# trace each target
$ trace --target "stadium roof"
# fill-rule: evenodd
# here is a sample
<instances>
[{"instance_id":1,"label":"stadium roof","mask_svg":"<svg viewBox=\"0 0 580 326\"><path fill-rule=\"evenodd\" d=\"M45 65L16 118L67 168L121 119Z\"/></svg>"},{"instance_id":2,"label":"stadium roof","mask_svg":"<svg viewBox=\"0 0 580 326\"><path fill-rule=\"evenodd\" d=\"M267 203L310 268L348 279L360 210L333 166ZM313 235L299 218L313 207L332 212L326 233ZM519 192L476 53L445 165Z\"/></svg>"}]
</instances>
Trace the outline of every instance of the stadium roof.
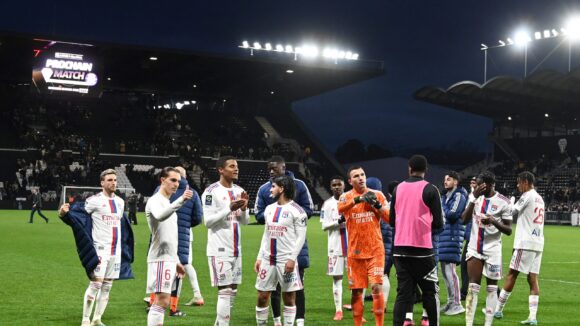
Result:
<instances>
[{"instance_id":1,"label":"stadium roof","mask_svg":"<svg viewBox=\"0 0 580 326\"><path fill-rule=\"evenodd\" d=\"M504 120L508 117L523 117L529 120L540 120L545 118L545 114L554 119L563 122L569 121L570 117L578 117L580 105L580 68L566 74L553 71L538 71L522 79L504 76L494 78L482 85L472 81L463 81L455 84L445 90L437 87L426 86L418 90L413 94L415 99L442 106L498 120Z\"/></svg>"},{"instance_id":2,"label":"stadium roof","mask_svg":"<svg viewBox=\"0 0 580 326\"><path fill-rule=\"evenodd\" d=\"M90 43L104 67L107 79L103 86L104 90L137 91L203 97L222 99L234 97L257 98L275 95L289 101L299 100L384 74L383 63L375 61L346 61L336 64L319 60L294 60L294 57L284 53L259 53L253 56L248 53L243 53L235 57L230 57L204 53L197 53L179 50L115 44L48 37L0 32L0 70L3 74L0 79L11 82L29 83L31 78L34 40L38 38L70 42ZM152 61L149 57L156 57L157 61ZM286 73L290 69L294 73Z\"/></svg>"}]
</instances>

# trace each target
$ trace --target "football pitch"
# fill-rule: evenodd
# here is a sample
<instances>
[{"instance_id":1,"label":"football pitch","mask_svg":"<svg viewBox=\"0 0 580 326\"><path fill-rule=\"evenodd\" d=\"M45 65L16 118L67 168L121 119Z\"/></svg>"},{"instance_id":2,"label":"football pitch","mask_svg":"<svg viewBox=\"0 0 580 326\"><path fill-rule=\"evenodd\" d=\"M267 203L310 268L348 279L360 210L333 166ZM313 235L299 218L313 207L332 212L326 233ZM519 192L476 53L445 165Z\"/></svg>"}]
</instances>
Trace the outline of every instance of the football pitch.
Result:
<instances>
[{"instance_id":1,"label":"football pitch","mask_svg":"<svg viewBox=\"0 0 580 326\"><path fill-rule=\"evenodd\" d=\"M89 282L78 258L71 229L57 218L55 211L43 212L51 219L48 224L37 217L34 224L27 223L29 211L0 211L0 296L0 325L79 325L81 320L83 296ZM538 321L540 325L580 325L580 245L580 229L567 226L545 226L546 243L540 275L540 298ZM149 231L142 212L138 217L139 225L133 226L136 240L134 269L135 279L115 282L112 289L108 306L102 320L106 325L146 325L147 315L145 311L146 259ZM326 275L326 233L321 230L319 219L313 216L308 225L308 236L311 266L307 269L305 281L306 301L306 325L353 325L351 313L346 311L344 321L333 321L334 309L331 278ZM188 316L179 318L171 317L166 314L165 325L213 325L215 317L216 290L210 287L209 273L205 249L207 234L206 228L201 225L194 228L193 262L206 304L202 307L189 307L182 305L192 297L188 280L184 283L180 307ZM231 320L231 325L255 325L255 307L256 301L255 274L252 270L262 236L263 225L242 226L243 283L239 288ZM517 325L528 316L528 287L525 277L521 275L505 309L503 319L494 321L494 325ZM384 325L392 325L392 313L396 289L395 269L391 273L391 290ZM504 272L507 271L513 243L512 237L504 237ZM441 325L465 325L464 314L454 316L442 316ZM480 310L485 304L485 295L483 291L479 298L475 321L475 325L483 325L484 317ZM371 302L365 304L365 318L369 321L366 325L374 325ZM443 282L440 277L441 302L446 302L446 292ZM345 279L343 303L349 303L350 298ZM420 320L421 306L415 305L415 321Z\"/></svg>"}]
</instances>

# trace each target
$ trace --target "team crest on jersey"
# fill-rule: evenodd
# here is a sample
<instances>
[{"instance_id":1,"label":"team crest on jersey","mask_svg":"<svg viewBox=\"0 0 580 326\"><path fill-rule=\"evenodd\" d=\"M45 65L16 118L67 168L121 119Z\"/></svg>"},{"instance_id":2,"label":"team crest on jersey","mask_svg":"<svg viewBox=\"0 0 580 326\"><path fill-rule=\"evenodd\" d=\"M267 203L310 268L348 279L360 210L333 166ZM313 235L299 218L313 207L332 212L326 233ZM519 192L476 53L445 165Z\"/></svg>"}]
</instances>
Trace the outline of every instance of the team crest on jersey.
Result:
<instances>
[{"instance_id":1,"label":"team crest on jersey","mask_svg":"<svg viewBox=\"0 0 580 326\"><path fill-rule=\"evenodd\" d=\"M282 214L282 218L288 218L289 216L289 212L285 212Z\"/></svg>"},{"instance_id":2,"label":"team crest on jersey","mask_svg":"<svg viewBox=\"0 0 580 326\"><path fill-rule=\"evenodd\" d=\"M205 205L212 205L212 195L207 195L205 199Z\"/></svg>"},{"instance_id":3,"label":"team crest on jersey","mask_svg":"<svg viewBox=\"0 0 580 326\"><path fill-rule=\"evenodd\" d=\"M498 208L498 206L496 205L492 205L491 208L491 210L497 210Z\"/></svg>"}]
</instances>

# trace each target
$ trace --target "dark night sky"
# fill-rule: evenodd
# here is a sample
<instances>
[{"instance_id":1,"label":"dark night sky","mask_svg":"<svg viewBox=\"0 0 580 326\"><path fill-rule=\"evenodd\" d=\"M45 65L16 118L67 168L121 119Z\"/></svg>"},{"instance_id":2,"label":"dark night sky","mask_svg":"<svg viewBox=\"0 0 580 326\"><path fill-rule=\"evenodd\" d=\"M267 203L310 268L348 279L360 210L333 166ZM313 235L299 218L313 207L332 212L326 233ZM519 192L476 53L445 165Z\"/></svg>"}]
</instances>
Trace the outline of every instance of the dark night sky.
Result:
<instances>
[{"instance_id":1,"label":"dark night sky","mask_svg":"<svg viewBox=\"0 0 580 326\"><path fill-rule=\"evenodd\" d=\"M561 27L566 16L580 9L580 1L557 1L488 0L484 1L456 0L436 1L400 0L392 1L191 1L184 2L168 1L118 3L103 1L90 3L66 1L7 1L0 4L0 30L24 32L92 40L149 45L198 51L244 55L236 46L243 40L295 44L311 41L318 44L332 44L359 52L362 59L381 60L385 62L386 76L367 81L296 103L294 109L314 133L332 151L349 138L358 138L367 143L373 142L397 149L425 146L439 147L463 139L471 142L481 149L487 149L485 138L491 127L490 120L415 101L410 95L422 86L431 85L446 87L463 80L483 81L483 58L479 43L493 43L512 35L517 26L526 24L533 29ZM516 75L522 72L496 58L490 71L497 73Z\"/></svg>"}]
</instances>

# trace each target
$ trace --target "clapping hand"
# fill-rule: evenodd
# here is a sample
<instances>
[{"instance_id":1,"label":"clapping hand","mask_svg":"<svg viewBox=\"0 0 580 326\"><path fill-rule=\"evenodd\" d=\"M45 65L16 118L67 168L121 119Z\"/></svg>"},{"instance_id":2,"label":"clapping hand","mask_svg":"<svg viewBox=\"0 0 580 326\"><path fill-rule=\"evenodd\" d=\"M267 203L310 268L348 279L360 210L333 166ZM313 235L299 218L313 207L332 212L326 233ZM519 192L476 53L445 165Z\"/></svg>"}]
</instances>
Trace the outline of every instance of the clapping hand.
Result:
<instances>
[{"instance_id":1,"label":"clapping hand","mask_svg":"<svg viewBox=\"0 0 580 326\"><path fill-rule=\"evenodd\" d=\"M59 208L58 214L60 217L64 217L69 212L70 208L70 204L66 203Z\"/></svg>"},{"instance_id":2,"label":"clapping hand","mask_svg":"<svg viewBox=\"0 0 580 326\"><path fill-rule=\"evenodd\" d=\"M190 191L189 184L186 188L186 189L183 194L183 197L184 201L190 200L193 196L193 192L191 189Z\"/></svg>"}]
</instances>

